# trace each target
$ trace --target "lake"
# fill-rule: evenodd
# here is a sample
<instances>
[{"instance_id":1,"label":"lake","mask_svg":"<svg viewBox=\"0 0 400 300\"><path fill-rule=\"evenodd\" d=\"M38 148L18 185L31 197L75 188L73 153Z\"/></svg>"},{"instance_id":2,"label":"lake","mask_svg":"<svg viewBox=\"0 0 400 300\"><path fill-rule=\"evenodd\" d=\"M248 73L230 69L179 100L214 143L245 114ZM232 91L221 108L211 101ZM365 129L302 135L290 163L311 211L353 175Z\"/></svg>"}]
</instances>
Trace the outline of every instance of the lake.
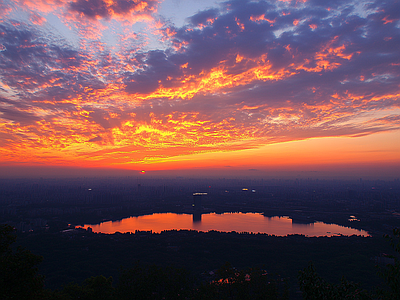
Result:
<instances>
[{"instance_id":1,"label":"lake","mask_svg":"<svg viewBox=\"0 0 400 300\"><path fill-rule=\"evenodd\" d=\"M328 224L321 222L317 222L305 224L298 223L288 217L282 217L278 216L272 217L266 217L259 213L227 213L219 214L215 213L195 214L156 213L149 215L135 216L116 221L108 221L93 225L85 224L83 228L91 227L94 232L106 233L111 234L117 232L151 231L155 233L159 233L166 230L194 230L207 232L212 230L224 232L229 232L234 231L239 232L262 233L279 236L284 236L294 234L299 234L311 237L316 236L333 236L342 235L349 236L354 235L369 236L368 232L335 224Z\"/></svg>"}]
</instances>

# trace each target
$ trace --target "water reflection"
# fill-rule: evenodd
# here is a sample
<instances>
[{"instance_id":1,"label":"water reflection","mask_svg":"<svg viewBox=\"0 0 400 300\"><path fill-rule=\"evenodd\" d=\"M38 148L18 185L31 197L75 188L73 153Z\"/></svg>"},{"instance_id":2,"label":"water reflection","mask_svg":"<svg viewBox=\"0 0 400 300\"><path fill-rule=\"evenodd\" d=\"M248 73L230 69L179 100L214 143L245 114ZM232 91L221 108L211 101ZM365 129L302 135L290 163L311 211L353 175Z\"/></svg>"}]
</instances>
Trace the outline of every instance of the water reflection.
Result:
<instances>
[{"instance_id":1,"label":"water reflection","mask_svg":"<svg viewBox=\"0 0 400 300\"><path fill-rule=\"evenodd\" d=\"M197 223L201 222L202 214L201 212L195 212L192 214L193 220L194 225L196 223Z\"/></svg>"},{"instance_id":2,"label":"water reflection","mask_svg":"<svg viewBox=\"0 0 400 300\"><path fill-rule=\"evenodd\" d=\"M308 230L310 227L314 227L314 224L316 223L297 223L293 222L293 219L292 221L292 229L296 231L296 230L300 231L304 230Z\"/></svg>"},{"instance_id":3,"label":"water reflection","mask_svg":"<svg viewBox=\"0 0 400 300\"><path fill-rule=\"evenodd\" d=\"M83 225L84 228L91 227L94 232L110 233L121 232L150 231L158 233L165 230L190 230L207 231L214 230L224 232L229 232L233 231L240 232L263 233L280 236L285 236L289 234L301 234L307 236L356 235L369 236L367 232L362 230L341 226L334 224L328 224L321 222L310 223L306 224L297 222L288 217L266 217L259 213L226 213L222 214L197 212L193 214L159 213L148 215L127 218L117 221L109 221L94 225Z\"/></svg>"},{"instance_id":4,"label":"water reflection","mask_svg":"<svg viewBox=\"0 0 400 300\"><path fill-rule=\"evenodd\" d=\"M297 224L305 225L309 224L313 224L314 222L314 220L307 217L291 217L292 221L292 223Z\"/></svg>"}]
</instances>

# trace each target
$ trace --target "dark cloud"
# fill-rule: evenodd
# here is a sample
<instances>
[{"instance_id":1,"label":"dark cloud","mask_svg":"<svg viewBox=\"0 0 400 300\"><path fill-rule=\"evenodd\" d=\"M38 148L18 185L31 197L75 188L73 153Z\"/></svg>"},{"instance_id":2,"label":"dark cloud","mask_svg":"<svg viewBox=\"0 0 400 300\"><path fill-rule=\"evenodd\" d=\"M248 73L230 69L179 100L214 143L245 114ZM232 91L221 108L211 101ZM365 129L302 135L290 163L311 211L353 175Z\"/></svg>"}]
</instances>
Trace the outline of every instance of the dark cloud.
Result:
<instances>
[{"instance_id":1,"label":"dark cloud","mask_svg":"<svg viewBox=\"0 0 400 300\"><path fill-rule=\"evenodd\" d=\"M121 15L127 15L131 13L150 13L158 6L158 1L150 0L144 1L122 0L115 0L110 2L101 0L77 0L69 3L69 10L76 13L83 14L85 17L93 19L100 18L110 19L114 14Z\"/></svg>"},{"instance_id":2,"label":"dark cloud","mask_svg":"<svg viewBox=\"0 0 400 300\"><path fill-rule=\"evenodd\" d=\"M102 0L78 0L69 4L69 8L70 10L75 12L84 14L86 17L93 18L99 17L103 18L107 18L111 15L110 14L107 3Z\"/></svg>"},{"instance_id":3,"label":"dark cloud","mask_svg":"<svg viewBox=\"0 0 400 300\"><path fill-rule=\"evenodd\" d=\"M115 0L111 6L110 6L113 11L118 14L122 15L132 11L133 10L141 10L140 8L143 3L146 3L147 7L146 9L152 9L156 7L158 3L157 1L147 0L149 1L143 1L121 0Z\"/></svg>"},{"instance_id":4,"label":"dark cloud","mask_svg":"<svg viewBox=\"0 0 400 300\"><path fill-rule=\"evenodd\" d=\"M185 45L182 52L167 55L167 51L158 51L140 55L148 58L138 71L129 75L125 81L128 93L148 93L158 88L160 84L174 86L166 80L166 77L176 78L183 74L177 69L178 63L189 63L185 75L197 75L204 71L208 71L224 62L225 67L233 74L246 70L251 64L235 64L235 58L237 54L253 59L265 55L274 70L294 68L292 66L306 62L309 69L316 68L320 62L315 58L319 51L324 51L321 55L328 55L329 64L335 63L343 73L341 80L345 80L344 75L349 64L356 65L352 72L360 74L366 68L361 64L368 52L374 56L367 59L372 68L376 67L376 61L384 59L381 55L385 55L387 61L398 61L398 55L395 50L398 45L398 31L392 25L386 32L393 37L386 43L391 43L390 47L382 42L381 25L374 21L355 15L355 7L346 2L327 2L318 6L305 5L298 8L292 6L289 14L281 15L281 9L266 2L231 1L226 3L228 11L212 9L200 12L190 18L189 27L173 28L176 33L173 38L174 43ZM329 12L326 8L338 7L347 3L348 7L339 15ZM343 47L338 56L332 49ZM264 17L259 22L251 19L260 16ZM293 22L298 19L302 22L294 27ZM328 69L322 68L319 74L327 73ZM196 28L200 24L204 24L205 28ZM370 36L366 39L364 35L366 32ZM306 75L314 77L309 71ZM348 61L345 56L352 56ZM213 22L205 22L213 18ZM157 55L158 59L151 59Z\"/></svg>"},{"instance_id":5,"label":"dark cloud","mask_svg":"<svg viewBox=\"0 0 400 300\"><path fill-rule=\"evenodd\" d=\"M139 54L136 58L137 60L144 69L142 70L130 75L125 79L126 89L128 93L138 93L145 94L153 92L158 88L159 84L163 84L164 87L170 87L176 84L174 80L168 78L175 79L183 74L182 73L179 67L176 63L173 58L168 57L166 52L159 50L155 51L152 51L145 54Z\"/></svg>"},{"instance_id":6,"label":"dark cloud","mask_svg":"<svg viewBox=\"0 0 400 300\"><path fill-rule=\"evenodd\" d=\"M210 20L214 20L219 14L219 10L217 9L208 9L210 10L202 11L194 15L189 18L188 19L191 25L196 26L207 24Z\"/></svg>"},{"instance_id":7,"label":"dark cloud","mask_svg":"<svg viewBox=\"0 0 400 300\"><path fill-rule=\"evenodd\" d=\"M367 123L375 123L385 125L391 125L396 126L395 128L397 129L400 124L400 115L390 115L380 118L371 120Z\"/></svg>"},{"instance_id":8,"label":"dark cloud","mask_svg":"<svg viewBox=\"0 0 400 300\"><path fill-rule=\"evenodd\" d=\"M395 25L396 21L400 20L400 15L399 8L400 10L400 5L399 1L392 1L388 0L390 1L376 1L369 3L366 4L367 7L372 10L375 10L375 14L369 17L373 17L376 21L380 21L382 25L390 24Z\"/></svg>"},{"instance_id":9,"label":"dark cloud","mask_svg":"<svg viewBox=\"0 0 400 300\"><path fill-rule=\"evenodd\" d=\"M0 43L5 46L5 50L0 52L0 74L7 85L18 88L20 91L32 90L45 83L58 78L63 78L61 71L52 71L52 69L60 70L80 66L80 59L78 53L72 50L63 48L59 46L46 44L47 41L33 31L23 26L16 27L0 24L0 30L2 33L0 37Z\"/></svg>"},{"instance_id":10,"label":"dark cloud","mask_svg":"<svg viewBox=\"0 0 400 300\"><path fill-rule=\"evenodd\" d=\"M337 9L341 6L344 5L349 4L349 1L345 0L334 0L336 1L328 0L307 0L307 2L308 6L315 7L320 7L324 8ZM297 1L292 1L295 2Z\"/></svg>"},{"instance_id":11,"label":"dark cloud","mask_svg":"<svg viewBox=\"0 0 400 300\"><path fill-rule=\"evenodd\" d=\"M40 120L41 119L34 114L28 112L22 111L12 108L8 108L0 107L0 118L1 118L12 121L18 123L23 126L28 125Z\"/></svg>"},{"instance_id":12,"label":"dark cloud","mask_svg":"<svg viewBox=\"0 0 400 300\"><path fill-rule=\"evenodd\" d=\"M52 100L57 101L73 97L84 92L85 88L97 89L104 88L104 83L90 73L85 65L87 62L87 57L83 58L79 52L64 45L55 44L30 28L23 26L13 26L2 23L0 27L2 33L0 37L0 43L4 46L5 50L0 52L0 76L2 76L4 83L11 87L17 88L22 97L38 100Z\"/></svg>"}]
</instances>

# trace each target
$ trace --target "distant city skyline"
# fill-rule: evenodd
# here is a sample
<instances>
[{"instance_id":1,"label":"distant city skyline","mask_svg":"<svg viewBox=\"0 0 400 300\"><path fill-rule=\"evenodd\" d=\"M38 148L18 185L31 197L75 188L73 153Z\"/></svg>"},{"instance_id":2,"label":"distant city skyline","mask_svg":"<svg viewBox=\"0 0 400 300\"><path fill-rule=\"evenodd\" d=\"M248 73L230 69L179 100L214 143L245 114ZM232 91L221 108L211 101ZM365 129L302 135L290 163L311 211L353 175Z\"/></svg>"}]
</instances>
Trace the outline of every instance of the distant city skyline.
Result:
<instances>
[{"instance_id":1,"label":"distant city skyline","mask_svg":"<svg viewBox=\"0 0 400 300\"><path fill-rule=\"evenodd\" d=\"M355 178L400 178L400 3L396 1L342 1L292 0L251 1L107 0L2 0L0 8L0 177L75 176L183 176Z\"/></svg>"}]
</instances>

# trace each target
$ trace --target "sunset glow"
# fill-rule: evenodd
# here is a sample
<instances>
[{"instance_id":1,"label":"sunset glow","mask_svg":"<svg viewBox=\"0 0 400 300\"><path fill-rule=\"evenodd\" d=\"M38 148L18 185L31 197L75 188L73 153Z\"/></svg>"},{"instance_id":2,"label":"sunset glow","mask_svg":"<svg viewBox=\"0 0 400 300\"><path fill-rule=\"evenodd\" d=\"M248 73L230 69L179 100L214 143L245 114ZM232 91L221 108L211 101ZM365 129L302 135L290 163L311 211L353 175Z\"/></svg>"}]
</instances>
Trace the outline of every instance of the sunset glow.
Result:
<instances>
[{"instance_id":1,"label":"sunset glow","mask_svg":"<svg viewBox=\"0 0 400 300\"><path fill-rule=\"evenodd\" d=\"M344 174L349 167L355 177L368 173L391 177L400 177L400 4L395 1L222 1L126 0L2 0L0 4L0 160L0 176L7 176L10 169L30 167L66 167L132 170L145 176L155 171L217 169L223 174L232 174L232 170L316 171Z\"/></svg>"}]
</instances>

